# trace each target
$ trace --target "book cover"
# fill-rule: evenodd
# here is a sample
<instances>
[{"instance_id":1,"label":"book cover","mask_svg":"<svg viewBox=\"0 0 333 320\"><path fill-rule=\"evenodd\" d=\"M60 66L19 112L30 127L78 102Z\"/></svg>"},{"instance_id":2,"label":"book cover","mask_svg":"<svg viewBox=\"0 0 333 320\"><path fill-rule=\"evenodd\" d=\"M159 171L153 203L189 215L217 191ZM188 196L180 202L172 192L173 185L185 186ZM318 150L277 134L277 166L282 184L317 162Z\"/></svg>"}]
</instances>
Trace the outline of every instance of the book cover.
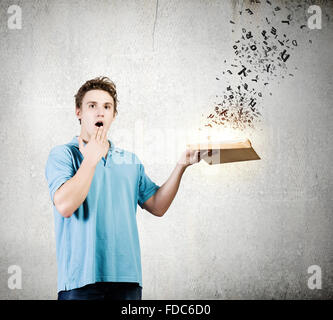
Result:
<instances>
[{"instance_id":1,"label":"book cover","mask_svg":"<svg viewBox=\"0 0 333 320\"><path fill-rule=\"evenodd\" d=\"M233 140L214 142L209 141L204 143L188 144L187 147L192 150L201 150L201 159L204 159L209 165L243 161L260 160L260 158L254 149L249 139L240 139L236 140Z\"/></svg>"}]
</instances>

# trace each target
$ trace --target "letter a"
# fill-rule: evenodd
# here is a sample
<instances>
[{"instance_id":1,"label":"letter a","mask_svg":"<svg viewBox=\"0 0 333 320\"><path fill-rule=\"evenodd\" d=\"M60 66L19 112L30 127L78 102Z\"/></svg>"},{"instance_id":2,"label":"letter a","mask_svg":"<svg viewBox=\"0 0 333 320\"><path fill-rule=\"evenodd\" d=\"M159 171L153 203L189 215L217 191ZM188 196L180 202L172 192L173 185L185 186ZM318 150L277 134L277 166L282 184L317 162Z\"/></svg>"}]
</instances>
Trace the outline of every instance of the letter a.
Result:
<instances>
[{"instance_id":1,"label":"letter a","mask_svg":"<svg viewBox=\"0 0 333 320\"><path fill-rule=\"evenodd\" d=\"M308 273L312 273L312 274L308 280L308 285L309 289L313 290L316 289L321 289L322 287L322 275L320 266L316 265L313 265L308 268Z\"/></svg>"},{"instance_id":2,"label":"letter a","mask_svg":"<svg viewBox=\"0 0 333 320\"><path fill-rule=\"evenodd\" d=\"M314 13L313 15L308 18L308 27L311 29L321 29L322 27L322 11L320 6L315 5L311 5L308 9L308 13Z\"/></svg>"},{"instance_id":3,"label":"letter a","mask_svg":"<svg viewBox=\"0 0 333 320\"><path fill-rule=\"evenodd\" d=\"M22 27L22 11L20 6L16 5L12 5L8 8L7 12L8 14L12 14L8 19L7 24L9 29L21 29Z\"/></svg>"},{"instance_id":4,"label":"letter a","mask_svg":"<svg viewBox=\"0 0 333 320\"><path fill-rule=\"evenodd\" d=\"M8 288L13 290L14 289L22 289L22 271L20 267L16 265L12 265L8 267L8 273L11 274L13 274L9 277L8 282Z\"/></svg>"}]
</instances>

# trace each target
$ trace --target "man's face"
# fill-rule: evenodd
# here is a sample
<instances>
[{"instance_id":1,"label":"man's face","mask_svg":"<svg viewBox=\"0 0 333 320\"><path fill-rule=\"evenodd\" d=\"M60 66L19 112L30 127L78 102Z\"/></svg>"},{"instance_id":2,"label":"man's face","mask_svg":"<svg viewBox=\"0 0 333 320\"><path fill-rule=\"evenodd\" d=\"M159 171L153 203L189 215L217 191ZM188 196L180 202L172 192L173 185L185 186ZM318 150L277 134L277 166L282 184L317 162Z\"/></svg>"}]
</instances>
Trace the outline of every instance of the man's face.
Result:
<instances>
[{"instance_id":1,"label":"man's face","mask_svg":"<svg viewBox=\"0 0 333 320\"><path fill-rule=\"evenodd\" d=\"M96 123L102 123L106 131L108 131L112 123L115 118L114 109L114 102L112 97L107 91L101 90L89 90L84 96L82 102L81 109L76 109L76 114L78 119L81 119L81 130L87 133L89 137L93 134L96 126L101 126Z\"/></svg>"}]
</instances>

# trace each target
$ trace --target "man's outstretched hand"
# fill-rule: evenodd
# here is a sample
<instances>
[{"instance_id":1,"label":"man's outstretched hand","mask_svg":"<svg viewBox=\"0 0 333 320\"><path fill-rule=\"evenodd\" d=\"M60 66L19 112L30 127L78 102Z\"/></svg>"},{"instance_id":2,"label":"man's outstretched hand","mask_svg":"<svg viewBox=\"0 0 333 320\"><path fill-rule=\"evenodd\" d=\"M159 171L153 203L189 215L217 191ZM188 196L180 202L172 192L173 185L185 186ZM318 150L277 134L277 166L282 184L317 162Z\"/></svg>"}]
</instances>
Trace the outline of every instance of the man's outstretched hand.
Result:
<instances>
[{"instance_id":1,"label":"man's outstretched hand","mask_svg":"<svg viewBox=\"0 0 333 320\"><path fill-rule=\"evenodd\" d=\"M191 165L196 163L198 162L204 157L208 154L208 151L203 151L187 149L184 151L180 159L177 164L183 167L184 169Z\"/></svg>"},{"instance_id":2,"label":"man's outstretched hand","mask_svg":"<svg viewBox=\"0 0 333 320\"><path fill-rule=\"evenodd\" d=\"M182 176L185 171L187 167L200 161L204 157L208 154L208 151L203 151L187 149L182 154L176 166L170 176L167 180L157 191L153 196L144 203L144 208L155 215L159 216L163 216L168 209L172 202L178 190Z\"/></svg>"}]
</instances>

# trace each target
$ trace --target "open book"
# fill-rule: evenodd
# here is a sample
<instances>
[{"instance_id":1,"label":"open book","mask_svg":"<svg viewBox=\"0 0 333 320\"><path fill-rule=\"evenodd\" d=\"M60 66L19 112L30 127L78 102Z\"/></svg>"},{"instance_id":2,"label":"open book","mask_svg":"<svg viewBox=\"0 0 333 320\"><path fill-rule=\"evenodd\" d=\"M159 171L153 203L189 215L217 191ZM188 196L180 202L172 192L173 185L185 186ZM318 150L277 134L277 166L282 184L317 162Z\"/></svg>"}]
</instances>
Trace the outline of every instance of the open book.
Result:
<instances>
[{"instance_id":1,"label":"open book","mask_svg":"<svg viewBox=\"0 0 333 320\"><path fill-rule=\"evenodd\" d=\"M187 147L192 150L200 150L201 159L203 159L209 164L219 164L223 163L243 161L254 160L259 160L260 158L253 148L249 139L240 139L238 140L234 140L215 142L207 141L209 142L194 144L188 144Z\"/></svg>"}]
</instances>

